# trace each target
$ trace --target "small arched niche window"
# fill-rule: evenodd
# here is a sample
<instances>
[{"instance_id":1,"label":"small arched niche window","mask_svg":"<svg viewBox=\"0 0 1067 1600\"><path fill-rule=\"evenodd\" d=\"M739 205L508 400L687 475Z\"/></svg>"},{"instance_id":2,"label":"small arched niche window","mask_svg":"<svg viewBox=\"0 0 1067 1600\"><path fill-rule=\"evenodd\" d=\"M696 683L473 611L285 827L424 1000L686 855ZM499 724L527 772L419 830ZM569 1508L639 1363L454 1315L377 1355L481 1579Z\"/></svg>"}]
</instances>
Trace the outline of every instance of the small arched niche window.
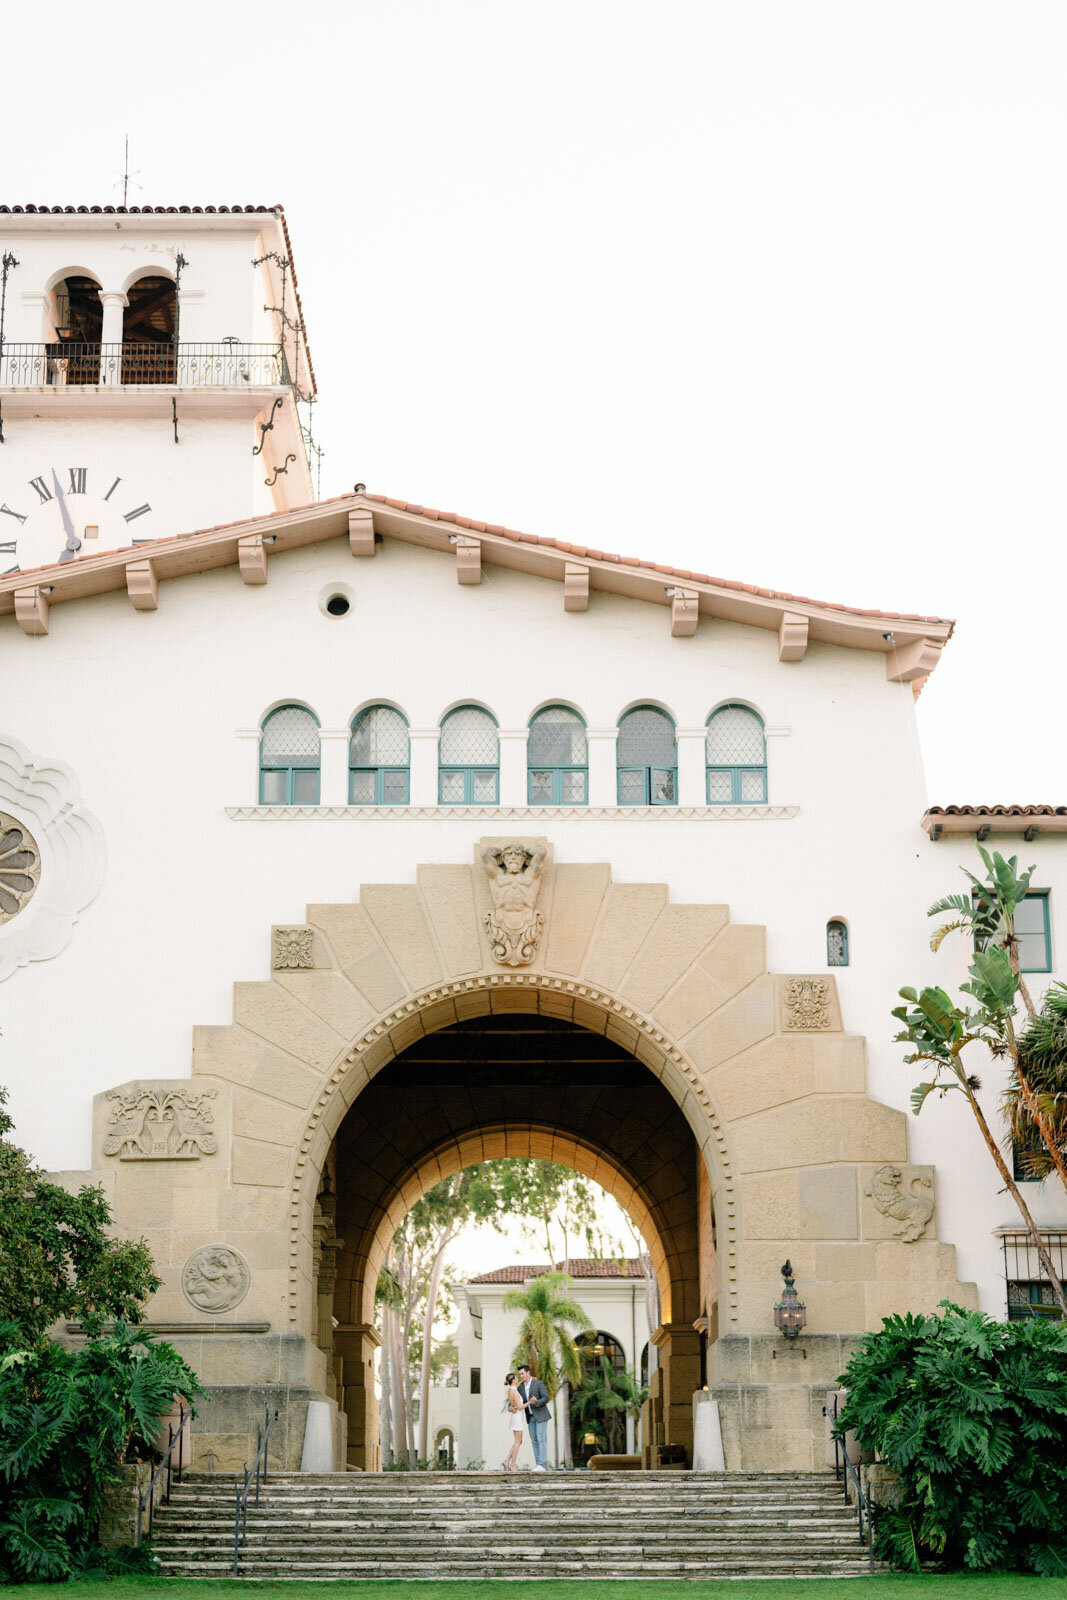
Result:
<instances>
[{"instance_id":1,"label":"small arched niche window","mask_svg":"<svg viewBox=\"0 0 1067 1600\"><path fill-rule=\"evenodd\" d=\"M537 712L530 722L527 751L528 767L528 804L533 805L585 805L587 801L588 767L586 730L582 718L570 708L552 705Z\"/></svg>"},{"instance_id":2,"label":"small arched niche window","mask_svg":"<svg viewBox=\"0 0 1067 1600\"><path fill-rule=\"evenodd\" d=\"M844 921L837 919L829 920L826 927L827 965L842 967L849 965L849 949L848 928Z\"/></svg>"},{"instance_id":3,"label":"small arched niche window","mask_svg":"<svg viewBox=\"0 0 1067 1600\"><path fill-rule=\"evenodd\" d=\"M47 368L45 380L50 386L99 383L103 310L99 283L88 275L72 274L57 281L46 298L46 346Z\"/></svg>"},{"instance_id":4,"label":"small arched niche window","mask_svg":"<svg viewBox=\"0 0 1067 1600\"><path fill-rule=\"evenodd\" d=\"M406 805L409 800L409 741L408 724L400 712L388 706L374 706L359 712L352 722L349 755L349 801L355 805Z\"/></svg>"},{"instance_id":5,"label":"small arched niche window","mask_svg":"<svg viewBox=\"0 0 1067 1600\"><path fill-rule=\"evenodd\" d=\"M474 706L463 706L449 713L442 722L439 752L439 801L444 804L497 804L499 792L499 742L497 724L489 712Z\"/></svg>"},{"instance_id":6,"label":"small arched niche window","mask_svg":"<svg viewBox=\"0 0 1067 1600\"><path fill-rule=\"evenodd\" d=\"M677 752L674 723L667 713L656 707L640 706L626 713L620 721L617 744L618 798L619 805L673 805L677 803Z\"/></svg>"},{"instance_id":7,"label":"small arched niche window","mask_svg":"<svg viewBox=\"0 0 1067 1600\"><path fill-rule=\"evenodd\" d=\"M260 803L282 805L317 804L319 799L320 763L319 724L313 713L302 707L290 705L281 707L269 714L263 723L260 750Z\"/></svg>"},{"instance_id":8,"label":"small arched niche window","mask_svg":"<svg viewBox=\"0 0 1067 1600\"><path fill-rule=\"evenodd\" d=\"M177 309L176 286L171 278L148 275L139 279L129 287L123 317L122 369L121 380L124 384L158 384L175 382L177 351L174 343Z\"/></svg>"},{"instance_id":9,"label":"small arched niche window","mask_svg":"<svg viewBox=\"0 0 1067 1600\"><path fill-rule=\"evenodd\" d=\"M707 799L709 804L765 804L767 800L767 773L764 725L757 713L744 706L727 705L714 712L708 721L706 739Z\"/></svg>"}]
</instances>

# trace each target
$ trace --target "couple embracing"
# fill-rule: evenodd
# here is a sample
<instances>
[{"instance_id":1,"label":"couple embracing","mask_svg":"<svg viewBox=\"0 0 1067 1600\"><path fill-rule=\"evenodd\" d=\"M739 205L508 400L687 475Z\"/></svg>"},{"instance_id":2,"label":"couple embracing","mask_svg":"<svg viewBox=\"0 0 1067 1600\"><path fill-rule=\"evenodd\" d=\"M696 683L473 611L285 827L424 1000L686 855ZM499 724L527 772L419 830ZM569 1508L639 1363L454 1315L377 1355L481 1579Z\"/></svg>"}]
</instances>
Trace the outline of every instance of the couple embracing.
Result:
<instances>
[{"instance_id":1,"label":"couple embracing","mask_svg":"<svg viewBox=\"0 0 1067 1600\"><path fill-rule=\"evenodd\" d=\"M534 1472L545 1472L547 1428L551 1415L548 1407L549 1393L544 1383L533 1377L529 1365L519 1365L517 1379L515 1372L508 1372L505 1380L507 1388L506 1408L510 1450L501 1465L505 1471L515 1471L522 1442L524 1417L528 1426L535 1459Z\"/></svg>"}]
</instances>

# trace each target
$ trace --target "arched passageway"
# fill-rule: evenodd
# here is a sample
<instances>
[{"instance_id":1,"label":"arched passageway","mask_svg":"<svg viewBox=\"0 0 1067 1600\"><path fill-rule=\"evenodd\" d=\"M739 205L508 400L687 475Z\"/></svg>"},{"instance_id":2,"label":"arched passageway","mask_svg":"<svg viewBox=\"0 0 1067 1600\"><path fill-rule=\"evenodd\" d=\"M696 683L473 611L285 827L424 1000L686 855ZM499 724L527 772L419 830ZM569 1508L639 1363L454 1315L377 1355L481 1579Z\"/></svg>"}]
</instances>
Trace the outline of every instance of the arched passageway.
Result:
<instances>
[{"instance_id":1,"label":"arched passageway","mask_svg":"<svg viewBox=\"0 0 1067 1600\"><path fill-rule=\"evenodd\" d=\"M527 1013L479 1017L422 1037L388 1064L359 1095L338 1129L327 1164L331 1184L319 1201L335 1210L336 1247L332 1270L320 1282L319 1343L329 1342L347 1416L349 1464L369 1468L379 1466L377 1405L367 1369L365 1343L372 1331L376 1280L393 1235L413 1203L445 1176L483 1160L517 1156L551 1159L585 1174L612 1193L647 1240L660 1290L662 1325L657 1337L660 1361L644 1436L650 1449L668 1433L671 1442L689 1444L688 1409L699 1369L700 1334L696 1325L712 1313L701 1290L716 1278L700 1251L715 1251L710 1189L695 1138L675 1099L654 1074L614 1040L571 1022Z\"/></svg>"}]
</instances>

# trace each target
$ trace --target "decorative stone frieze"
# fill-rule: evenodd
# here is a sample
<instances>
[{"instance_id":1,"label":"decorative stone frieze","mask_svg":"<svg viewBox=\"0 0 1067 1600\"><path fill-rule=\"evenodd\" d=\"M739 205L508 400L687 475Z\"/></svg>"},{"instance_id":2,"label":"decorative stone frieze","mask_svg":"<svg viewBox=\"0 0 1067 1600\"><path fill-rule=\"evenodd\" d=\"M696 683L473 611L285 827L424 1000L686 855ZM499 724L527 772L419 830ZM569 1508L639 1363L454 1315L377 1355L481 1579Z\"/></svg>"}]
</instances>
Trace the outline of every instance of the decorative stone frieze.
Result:
<instances>
[{"instance_id":1,"label":"decorative stone frieze","mask_svg":"<svg viewBox=\"0 0 1067 1600\"><path fill-rule=\"evenodd\" d=\"M36 891L40 881L41 861L40 851L36 841L27 827L9 813L0 811L0 925L9 922L23 910Z\"/></svg>"},{"instance_id":2,"label":"decorative stone frieze","mask_svg":"<svg viewBox=\"0 0 1067 1600\"><path fill-rule=\"evenodd\" d=\"M246 805L225 807L230 820L296 821L321 820L372 823L398 820L463 822L473 820L545 820L557 817L580 822L612 819L649 821L664 826L676 821L789 820L799 815L799 806L742 804L711 806L545 806L444 806Z\"/></svg>"},{"instance_id":3,"label":"decorative stone frieze","mask_svg":"<svg viewBox=\"0 0 1067 1600\"><path fill-rule=\"evenodd\" d=\"M531 850L518 840L511 840L498 847L489 847L483 850L482 857L493 905L484 915L484 924L488 933L494 959L498 964L513 967L530 965L536 953L544 919L536 904L547 848L539 844Z\"/></svg>"},{"instance_id":4,"label":"decorative stone frieze","mask_svg":"<svg viewBox=\"0 0 1067 1600\"><path fill-rule=\"evenodd\" d=\"M199 1311L222 1312L234 1309L247 1295L251 1282L251 1271L245 1258L233 1247L222 1245L203 1246L191 1254L184 1264L181 1275L181 1289L187 1301Z\"/></svg>"},{"instance_id":5,"label":"decorative stone frieze","mask_svg":"<svg viewBox=\"0 0 1067 1600\"><path fill-rule=\"evenodd\" d=\"M816 1031L833 1027L831 1004L831 985L827 979L816 977L796 977L785 982L782 995L783 1025L788 1031Z\"/></svg>"},{"instance_id":6,"label":"decorative stone frieze","mask_svg":"<svg viewBox=\"0 0 1067 1600\"><path fill-rule=\"evenodd\" d=\"M926 1169L906 1168L887 1162L875 1168L865 1194L881 1217L896 1221L890 1232L903 1243L915 1243L923 1236L934 1213L932 1193L917 1193L917 1188L932 1191L932 1178L926 1175Z\"/></svg>"},{"instance_id":7,"label":"decorative stone frieze","mask_svg":"<svg viewBox=\"0 0 1067 1600\"><path fill-rule=\"evenodd\" d=\"M313 967L312 949L313 932L310 927L285 927L273 929L273 966L274 970L287 969L304 969Z\"/></svg>"},{"instance_id":8,"label":"decorative stone frieze","mask_svg":"<svg viewBox=\"0 0 1067 1600\"><path fill-rule=\"evenodd\" d=\"M116 1103L109 1118L104 1140L104 1154L124 1161L193 1160L204 1154L214 1154L218 1148L216 1135L212 1130L213 1114L208 1101L215 1097L216 1089L208 1088L196 1093L182 1088L165 1090L137 1087L127 1091L108 1091L107 1099Z\"/></svg>"}]
</instances>

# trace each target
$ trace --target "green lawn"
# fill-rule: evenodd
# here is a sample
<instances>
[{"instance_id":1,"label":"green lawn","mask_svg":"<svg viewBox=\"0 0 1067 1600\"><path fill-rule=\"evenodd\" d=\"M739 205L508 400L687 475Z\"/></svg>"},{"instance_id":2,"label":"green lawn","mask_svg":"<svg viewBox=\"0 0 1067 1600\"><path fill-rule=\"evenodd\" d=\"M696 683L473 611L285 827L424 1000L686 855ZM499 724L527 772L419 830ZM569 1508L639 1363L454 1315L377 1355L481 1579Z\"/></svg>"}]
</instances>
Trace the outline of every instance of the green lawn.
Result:
<instances>
[{"instance_id":1,"label":"green lawn","mask_svg":"<svg viewBox=\"0 0 1067 1600\"><path fill-rule=\"evenodd\" d=\"M140 1600L141 1595L162 1600L228 1600L271 1591L281 1600L315 1595L340 1600L458 1600L461 1593L464 1600L635 1600L652 1591L656 1600L793 1600L797 1593L815 1599L831 1592L834 1600L943 1600L1067 1600L1067 1580L1010 1575L960 1575L940 1576L880 1575L869 1579L751 1580L709 1582L649 1581L607 1581L383 1582L287 1583L214 1580L122 1579L109 1581L105 1592L99 1582L80 1582L64 1585L26 1585L10 1591L14 1600L104 1600Z\"/></svg>"}]
</instances>

